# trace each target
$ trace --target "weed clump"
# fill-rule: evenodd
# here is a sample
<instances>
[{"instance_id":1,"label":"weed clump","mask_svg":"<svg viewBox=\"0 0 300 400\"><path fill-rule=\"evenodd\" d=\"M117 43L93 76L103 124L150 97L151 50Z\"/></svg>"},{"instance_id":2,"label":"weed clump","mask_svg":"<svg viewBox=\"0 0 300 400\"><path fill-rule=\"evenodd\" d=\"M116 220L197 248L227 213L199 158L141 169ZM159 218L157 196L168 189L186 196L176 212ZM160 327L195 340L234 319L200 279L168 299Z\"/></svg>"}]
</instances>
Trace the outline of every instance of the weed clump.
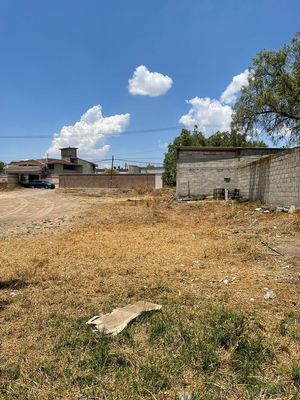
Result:
<instances>
[{"instance_id":1,"label":"weed clump","mask_svg":"<svg viewBox=\"0 0 300 400\"><path fill-rule=\"evenodd\" d=\"M300 364L293 364L291 370L291 375L292 381L295 386L300 389Z\"/></svg>"},{"instance_id":2,"label":"weed clump","mask_svg":"<svg viewBox=\"0 0 300 400\"><path fill-rule=\"evenodd\" d=\"M286 315L286 317L280 322L279 327L279 333L283 336L287 336L295 340L300 341L300 315L296 313L292 312L291 312Z\"/></svg>"}]
</instances>

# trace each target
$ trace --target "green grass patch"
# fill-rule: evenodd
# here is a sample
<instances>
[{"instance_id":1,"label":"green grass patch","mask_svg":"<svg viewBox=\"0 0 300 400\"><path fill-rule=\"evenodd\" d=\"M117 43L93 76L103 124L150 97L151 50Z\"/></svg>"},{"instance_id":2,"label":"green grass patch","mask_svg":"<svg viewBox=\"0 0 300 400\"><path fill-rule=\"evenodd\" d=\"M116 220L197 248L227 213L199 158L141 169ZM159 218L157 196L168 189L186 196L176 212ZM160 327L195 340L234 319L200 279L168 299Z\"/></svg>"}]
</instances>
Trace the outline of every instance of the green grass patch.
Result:
<instances>
[{"instance_id":1,"label":"green grass patch","mask_svg":"<svg viewBox=\"0 0 300 400\"><path fill-rule=\"evenodd\" d=\"M242 392L244 397L249 399L278 397L283 398L291 398L296 395L300 385L300 365L295 363L290 371L290 386L280 383L269 382L264 375L264 368L275 360L272 345L267 338L261 324L256 323L255 317L244 312L224 307L216 307L201 305L191 310L187 307L170 306L164 306L163 311L143 316L114 338L93 330L85 324L90 316L82 316L75 320L68 319L64 316L55 314L51 316L50 330L53 335L53 346L48 361L27 372L27 378L35 382L47 395L42 398L60 398L71 392L86 398L100 397L114 399L176 399L184 391L192 395L191 400L234 398ZM2 397L9 399L13 381L13 398L28 400L37 394L26 392L21 384L23 375L17 368L5 371L0 370L0 376L7 384L0 386Z\"/></svg>"},{"instance_id":2,"label":"green grass patch","mask_svg":"<svg viewBox=\"0 0 300 400\"><path fill-rule=\"evenodd\" d=\"M279 331L282 336L287 336L294 340L300 341L300 314L299 314L292 312L286 315L284 319L280 322L279 327Z\"/></svg>"},{"instance_id":3,"label":"green grass patch","mask_svg":"<svg viewBox=\"0 0 300 400\"><path fill-rule=\"evenodd\" d=\"M291 370L291 375L292 381L295 386L300 389L300 364L293 364Z\"/></svg>"}]
</instances>

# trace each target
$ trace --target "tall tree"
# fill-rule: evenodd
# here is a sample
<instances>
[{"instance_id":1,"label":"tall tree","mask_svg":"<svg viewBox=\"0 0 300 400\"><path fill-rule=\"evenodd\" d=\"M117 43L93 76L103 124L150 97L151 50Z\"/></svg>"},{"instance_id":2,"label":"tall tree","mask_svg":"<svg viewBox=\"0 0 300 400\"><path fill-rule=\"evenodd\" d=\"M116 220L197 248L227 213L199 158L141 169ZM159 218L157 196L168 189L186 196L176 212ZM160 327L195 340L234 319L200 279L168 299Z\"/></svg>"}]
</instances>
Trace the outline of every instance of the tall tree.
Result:
<instances>
[{"instance_id":1,"label":"tall tree","mask_svg":"<svg viewBox=\"0 0 300 400\"><path fill-rule=\"evenodd\" d=\"M300 145L300 31L292 39L290 43L285 45L277 51L263 51L257 54L253 61L248 80L249 85L242 88L240 97L234 107L233 124L238 130L242 130L246 133L254 135L261 130L265 132L272 140L275 143L282 139L286 139L289 144Z\"/></svg>"},{"instance_id":2,"label":"tall tree","mask_svg":"<svg viewBox=\"0 0 300 400\"><path fill-rule=\"evenodd\" d=\"M246 134L240 134L235 129L231 131L219 131L212 135L206 139L206 145L216 147L268 147L262 140L249 140Z\"/></svg>"},{"instance_id":3,"label":"tall tree","mask_svg":"<svg viewBox=\"0 0 300 400\"><path fill-rule=\"evenodd\" d=\"M5 165L4 162L0 161L0 175L4 170Z\"/></svg>"},{"instance_id":4,"label":"tall tree","mask_svg":"<svg viewBox=\"0 0 300 400\"><path fill-rule=\"evenodd\" d=\"M175 138L173 142L168 145L168 149L164 158L164 168L163 179L166 184L170 186L176 186L176 155L177 157L176 148L179 146L203 146L226 147L267 147L263 141L249 141L246 135L239 134L237 131L233 130L230 132L225 131L223 132L217 132L208 138L205 138L204 134L198 130L197 125L192 132L186 129L182 129L180 135Z\"/></svg>"},{"instance_id":5,"label":"tall tree","mask_svg":"<svg viewBox=\"0 0 300 400\"><path fill-rule=\"evenodd\" d=\"M196 125L194 131L192 132L186 129L182 129L180 135L175 138L173 142L168 145L168 149L165 154L164 161L164 168L163 179L166 184L173 187L176 183L176 148L179 146L205 146L205 138L203 134L197 130L197 126Z\"/></svg>"}]
</instances>

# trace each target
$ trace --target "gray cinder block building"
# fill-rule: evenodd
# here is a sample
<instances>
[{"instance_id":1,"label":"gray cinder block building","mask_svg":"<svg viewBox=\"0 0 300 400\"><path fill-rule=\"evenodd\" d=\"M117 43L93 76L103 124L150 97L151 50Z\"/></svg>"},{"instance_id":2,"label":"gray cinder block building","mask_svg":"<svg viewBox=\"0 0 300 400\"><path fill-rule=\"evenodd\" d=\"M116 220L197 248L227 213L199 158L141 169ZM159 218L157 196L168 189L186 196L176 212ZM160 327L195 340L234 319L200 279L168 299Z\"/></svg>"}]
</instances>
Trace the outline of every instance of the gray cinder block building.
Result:
<instances>
[{"instance_id":1,"label":"gray cinder block building","mask_svg":"<svg viewBox=\"0 0 300 400\"><path fill-rule=\"evenodd\" d=\"M191 198L212 195L217 188L238 189L242 197L251 200L259 199L267 203L281 205L295 205L300 206L299 194L300 174L300 157L299 148L291 149L269 148L244 148L198 147L187 146L177 148L177 174L176 193L178 198L191 197Z\"/></svg>"}]
</instances>

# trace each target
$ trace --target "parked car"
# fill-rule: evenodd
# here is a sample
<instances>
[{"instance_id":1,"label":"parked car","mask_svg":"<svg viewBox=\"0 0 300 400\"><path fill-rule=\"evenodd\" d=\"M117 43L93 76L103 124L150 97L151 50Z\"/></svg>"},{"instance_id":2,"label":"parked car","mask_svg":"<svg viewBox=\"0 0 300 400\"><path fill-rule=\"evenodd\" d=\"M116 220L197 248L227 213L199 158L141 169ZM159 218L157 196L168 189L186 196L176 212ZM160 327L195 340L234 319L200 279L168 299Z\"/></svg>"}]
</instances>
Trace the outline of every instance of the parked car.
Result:
<instances>
[{"instance_id":1,"label":"parked car","mask_svg":"<svg viewBox=\"0 0 300 400\"><path fill-rule=\"evenodd\" d=\"M34 180L30 182L28 186L31 188L38 188L53 189L55 188L55 184L52 183L45 180Z\"/></svg>"}]
</instances>

